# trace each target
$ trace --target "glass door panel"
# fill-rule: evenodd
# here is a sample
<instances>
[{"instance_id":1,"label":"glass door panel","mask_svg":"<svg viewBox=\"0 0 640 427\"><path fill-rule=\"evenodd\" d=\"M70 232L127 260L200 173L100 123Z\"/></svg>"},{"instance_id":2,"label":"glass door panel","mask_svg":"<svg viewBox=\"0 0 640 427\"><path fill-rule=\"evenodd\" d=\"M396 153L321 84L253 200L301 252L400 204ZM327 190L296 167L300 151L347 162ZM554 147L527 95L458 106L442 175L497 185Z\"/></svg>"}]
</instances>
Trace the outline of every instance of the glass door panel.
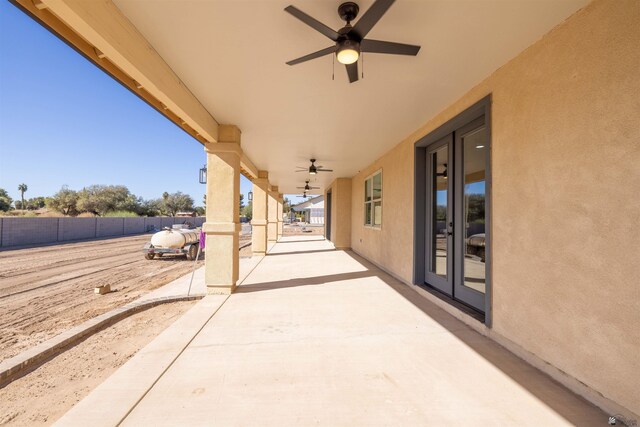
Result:
<instances>
[{"instance_id":1,"label":"glass door panel","mask_svg":"<svg viewBox=\"0 0 640 427\"><path fill-rule=\"evenodd\" d=\"M458 130L456 134L456 197L457 205L455 222L458 233L456 240L457 249L456 253L455 270L457 274L454 283L454 297L484 312L484 300L486 284L485 221L486 194L487 134L483 121L479 123L472 123Z\"/></svg>"},{"instance_id":2,"label":"glass door panel","mask_svg":"<svg viewBox=\"0 0 640 427\"><path fill-rule=\"evenodd\" d=\"M434 220L432 224L434 235L432 250L433 258L432 264L434 273L446 279L447 275L447 262L448 238L447 233L448 213L448 179L447 175L448 155L448 147L446 146L441 148L434 153L434 177L435 185L434 192L435 194L433 208L433 212Z\"/></svg>"},{"instance_id":3,"label":"glass door panel","mask_svg":"<svg viewBox=\"0 0 640 427\"><path fill-rule=\"evenodd\" d=\"M429 202L427 220L427 258L425 263L426 269L425 274L427 283L447 294L452 295L453 286L452 277L453 262L452 241L452 229L453 225L452 210L452 179L450 179L450 168L452 152L452 135L449 135L427 151L427 161L429 172L427 179L427 186L429 193Z\"/></svg>"},{"instance_id":4,"label":"glass door panel","mask_svg":"<svg viewBox=\"0 0 640 427\"><path fill-rule=\"evenodd\" d=\"M465 228L464 251L464 285L485 294L485 278L486 274L485 261L485 168L485 140L486 134L484 126L463 138L464 178L464 218Z\"/></svg>"}]
</instances>

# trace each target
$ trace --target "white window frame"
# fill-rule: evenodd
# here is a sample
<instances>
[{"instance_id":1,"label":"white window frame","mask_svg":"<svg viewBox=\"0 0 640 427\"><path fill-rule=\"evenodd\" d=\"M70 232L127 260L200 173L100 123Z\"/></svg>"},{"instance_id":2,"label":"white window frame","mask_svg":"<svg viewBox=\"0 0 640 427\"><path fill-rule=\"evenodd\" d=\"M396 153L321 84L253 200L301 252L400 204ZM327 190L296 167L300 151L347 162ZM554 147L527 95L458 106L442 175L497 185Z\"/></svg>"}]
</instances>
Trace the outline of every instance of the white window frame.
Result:
<instances>
[{"instance_id":1,"label":"white window frame","mask_svg":"<svg viewBox=\"0 0 640 427\"><path fill-rule=\"evenodd\" d=\"M364 203L364 226L368 228L379 229L382 227L382 210L383 188L383 182L382 169L379 169L370 175L366 177L363 183L365 195L363 203ZM376 198L373 197L373 185L374 177L380 174L380 180L381 186L380 193L380 197ZM375 224L375 214L374 207L376 202L380 202L380 207L381 211L380 218L380 224ZM369 186L370 194L371 199L368 201L366 200L367 182L369 182ZM367 223L367 208L370 212L371 223Z\"/></svg>"}]
</instances>

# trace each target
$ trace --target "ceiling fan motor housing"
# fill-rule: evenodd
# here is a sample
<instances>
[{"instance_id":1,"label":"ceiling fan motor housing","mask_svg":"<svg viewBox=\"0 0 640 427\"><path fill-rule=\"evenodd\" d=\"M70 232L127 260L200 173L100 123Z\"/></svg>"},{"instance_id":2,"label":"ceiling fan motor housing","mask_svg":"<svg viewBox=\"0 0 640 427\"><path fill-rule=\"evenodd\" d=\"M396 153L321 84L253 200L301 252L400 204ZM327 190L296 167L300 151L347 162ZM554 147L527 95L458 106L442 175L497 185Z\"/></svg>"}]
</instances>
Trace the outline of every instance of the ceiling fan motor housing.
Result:
<instances>
[{"instance_id":1,"label":"ceiling fan motor housing","mask_svg":"<svg viewBox=\"0 0 640 427\"><path fill-rule=\"evenodd\" d=\"M343 50L348 50L346 49L354 50L358 52L360 52L360 44L358 41L345 38L345 39L338 41L337 46L336 54Z\"/></svg>"},{"instance_id":2,"label":"ceiling fan motor housing","mask_svg":"<svg viewBox=\"0 0 640 427\"><path fill-rule=\"evenodd\" d=\"M340 18L348 23L352 21L357 17L359 10L359 6L354 2L345 2L338 7L338 11Z\"/></svg>"}]
</instances>

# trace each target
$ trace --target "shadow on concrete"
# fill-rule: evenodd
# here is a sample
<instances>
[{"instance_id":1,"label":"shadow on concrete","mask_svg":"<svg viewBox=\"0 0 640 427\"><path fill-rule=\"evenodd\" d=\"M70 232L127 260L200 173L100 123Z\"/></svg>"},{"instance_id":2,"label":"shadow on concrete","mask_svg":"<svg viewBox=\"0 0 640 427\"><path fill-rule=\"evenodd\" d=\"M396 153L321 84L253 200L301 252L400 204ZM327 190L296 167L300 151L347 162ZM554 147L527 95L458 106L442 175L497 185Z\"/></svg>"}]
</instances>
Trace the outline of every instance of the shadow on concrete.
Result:
<instances>
[{"instance_id":1,"label":"shadow on concrete","mask_svg":"<svg viewBox=\"0 0 640 427\"><path fill-rule=\"evenodd\" d=\"M274 290L302 286L315 286L334 282L371 277L377 277L401 296L449 331L454 336L553 410L572 424L582 426L602 426L608 419L608 415L581 397L566 388L541 371L529 364L494 341L480 334L419 294L413 289L351 251L342 251L368 270L364 271L260 283L239 286L235 292L244 293ZM330 252L320 250L316 251L286 253L291 255L315 252ZM583 405L589 405L593 410L585 415Z\"/></svg>"},{"instance_id":2,"label":"shadow on concrete","mask_svg":"<svg viewBox=\"0 0 640 427\"><path fill-rule=\"evenodd\" d=\"M277 241L277 244L300 243L305 242L314 242L325 241L326 239L322 236L318 236L318 238L316 239L295 240L293 240ZM294 237L292 236L285 236L288 237Z\"/></svg>"},{"instance_id":3,"label":"shadow on concrete","mask_svg":"<svg viewBox=\"0 0 640 427\"><path fill-rule=\"evenodd\" d=\"M343 281L375 276L376 274L367 270L367 271L344 273L330 275L291 279L281 281L265 282L238 286L235 293L247 293L259 291L267 291L294 287L305 286L321 285L333 282Z\"/></svg>"},{"instance_id":4,"label":"shadow on concrete","mask_svg":"<svg viewBox=\"0 0 640 427\"><path fill-rule=\"evenodd\" d=\"M287 252L269 252L268 251L267 256L281 255L291 255L317 253L323 253L337 251L335 250L337 249L333 248L332 249L328 249L308 250L293 251Z\"/></svg>"}]
</instances>

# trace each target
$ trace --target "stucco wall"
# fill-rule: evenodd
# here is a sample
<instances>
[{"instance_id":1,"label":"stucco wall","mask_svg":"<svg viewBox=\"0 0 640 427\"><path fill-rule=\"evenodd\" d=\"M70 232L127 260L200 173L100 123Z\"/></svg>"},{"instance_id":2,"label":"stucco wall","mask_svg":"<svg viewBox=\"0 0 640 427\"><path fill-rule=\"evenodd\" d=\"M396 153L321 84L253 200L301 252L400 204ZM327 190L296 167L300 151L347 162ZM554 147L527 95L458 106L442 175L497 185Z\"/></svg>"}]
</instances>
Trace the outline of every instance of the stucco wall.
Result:
<instances>
[{"instance_id":1,"label":"stucco wall","mask_svg":"<svg viewBox=\"0 0 640 427\"><path fill-rule=\"evenodd\" d=\"M493 330L632 412L640 414L640 356L640 263L638 257L640 226L640 2L636 0L597 0L578 12L518 56L513 59L353 179L352 216L352 248L410 283L412 279L413 234L413 143L487 95L492 94ZM378 168L383 169L383 228L379 231L363 227L363 179Z\"/></svg>"}]
</instances>

